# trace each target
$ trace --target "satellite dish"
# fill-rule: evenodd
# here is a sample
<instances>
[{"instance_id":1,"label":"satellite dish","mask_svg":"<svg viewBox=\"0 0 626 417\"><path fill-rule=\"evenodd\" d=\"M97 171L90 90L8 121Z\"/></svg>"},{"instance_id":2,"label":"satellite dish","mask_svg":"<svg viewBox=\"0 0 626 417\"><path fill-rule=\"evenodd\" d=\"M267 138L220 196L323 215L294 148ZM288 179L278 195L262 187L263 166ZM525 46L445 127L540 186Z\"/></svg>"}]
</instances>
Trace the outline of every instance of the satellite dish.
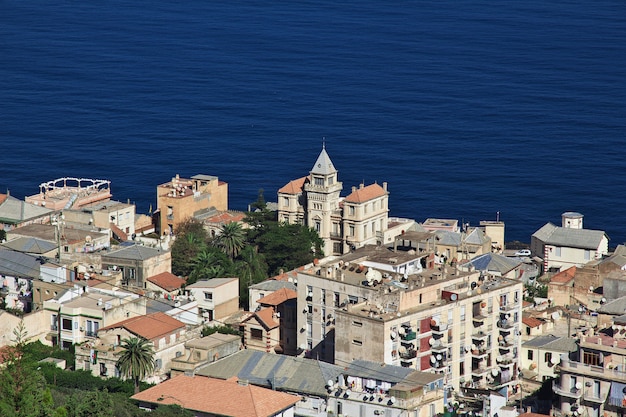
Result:
<instances>
[{"instance_id":1,"label":"satellite dish","mask_svg":"<svg viewBox=\"0 0 626 417\"><path fill-rule=\"evenodd\" d=\"M559 312L556 311L551 314L551 318L554 320L558 320L560 317L560 316Z\"/></svg>"},{"instance_id":2,"label":"satellite dish","mask_svg":"<svg viewBox=\"0 0 626 417\"><path fill-rule=\"evenodd\" d=\"M575 385L576 389L580 389L582 388L582 384L581 382L577 382Z\"/></svg>"},{"instance_id":3,"label":"satellite dish","mask_svg":"<svg viewBox=\"0 0 626 417\"><path fill-rule=\"evenodd\" d=\"M434 342L434 340L431 336L431 338L429 338L428 342L430 346L433 346Z\"/></svg>"},{"instance_id":4,"label":"satellite dish","mask_svg":"<svg viewBox=\"0 0 626 417\"><path fill-rule=\"evenodd\" d=\"M436 357L437 360L439 361L443 360L441 359L443 358L441 354L438 354Z\"/></svg>"},{"instance_id":5,"label":"satellite dish","mask_svg":"<svg viewBox=\"0 0 626 417\"><path fill-rule=\"evenodd\" d=\"M430 360L430 362L434 364L435 362L436 364L436 357L433 355L431 355Z\"/></svg>"},{"instance_id":6,"label":"satellite dish","mask_svg":"<svg viewBox=\"0 0 626 417\"><path fill-rule=\"evenodd\" d=\"M493 369L492 372L492 374L494 377L498 375L498 373L499 373L497 369Z\"/></svg>"},{"instance_id":7,"label":"satellite dish","mask_svg":"<svg viewBox=\"0 0 626 417\"><path fill-rule=\"evenodd\" d=\"M471 350L476 350L477 348L478 347L474 344L471 345Z\"/></svg>"},{"instance_id":8,"label":"satellite dish","mask_svg":"<svg viewBox=\"0 0 626 417\"><path fill-rule=\"evenodd\" d=\"M334 384L332 380L328 380L327 382L327 386L332 388Z\"/></svg>"},{"instance_id":9,"label":"satellite dish","mask_svg":"<svg viewBox=\"0 0 626 417\"><path fill-rule=\"evenodd\" d=\"M456 295L458 294L453 293L450 297L451 301L456 301L458 296Z\"/></svg>"}]
</instances>

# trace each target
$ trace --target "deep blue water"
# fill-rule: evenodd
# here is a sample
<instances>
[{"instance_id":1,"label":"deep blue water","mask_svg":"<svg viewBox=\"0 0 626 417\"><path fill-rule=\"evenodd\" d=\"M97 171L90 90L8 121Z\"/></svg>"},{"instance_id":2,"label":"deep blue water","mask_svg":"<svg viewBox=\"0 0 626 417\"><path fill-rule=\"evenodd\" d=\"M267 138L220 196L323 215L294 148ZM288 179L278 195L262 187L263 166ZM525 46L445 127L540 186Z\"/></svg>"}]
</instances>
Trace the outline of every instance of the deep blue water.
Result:
<instances>
[{"instance_id":1,"label":"deep blue water","mask_svg":"<svg viewBox=\"0 0 626 417\"><path fill-rule=\"evenodd\" d=\"M191 0L183 2L114 0L103 2L1 0L0 15L0 190L21 197L38 192L38 184L58 177L73 176L111 179L115 199L135 201L139 212L146 212L155 201L156 185L167 181L176 173L186 176L202 173L216 175L230 184L230 207L244 210L262 187L268 200L275 200L276 191L289 180L308 174L321 148L323 138L346 190L361 182L389 182L391 215L423 220L429 217L455 218L476 224L481 219L494 219L498 210L507 226L506 240L530 241L530 235L548 220L559 224L562 211L578 211L585 215L585 227L606 230L613 246L626 240L626 161L626 4L622 0L576 1L376 1L222 2Z\"/></svg>"}]
</instances>

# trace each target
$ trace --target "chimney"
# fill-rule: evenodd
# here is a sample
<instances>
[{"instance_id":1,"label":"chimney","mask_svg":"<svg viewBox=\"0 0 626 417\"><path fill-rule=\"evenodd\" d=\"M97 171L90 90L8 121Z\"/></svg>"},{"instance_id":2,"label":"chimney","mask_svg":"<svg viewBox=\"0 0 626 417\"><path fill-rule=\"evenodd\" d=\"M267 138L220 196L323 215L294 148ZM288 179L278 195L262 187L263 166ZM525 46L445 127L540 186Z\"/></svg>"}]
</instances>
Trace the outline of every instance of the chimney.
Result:
<instances>
[{"instance_id":1,"label":"chimney","mask_svg":"<svg viewBox=\"0 0 626 417\"><path fill-rule=\"evenodd\" d=\"M383 182L382 185L383 188L386 192L387 190L387 182Z\"/></svg>"},{"instance_id":2,"label":"chimney","mask_svg":"<svg viewBox=\"0 0 626 417\"><path fill-rule=\"evenodd\" d=\"M355 192L356 191L356 187L354 186L352 186L352 192Z\"/></svg>"},{"instance_id":3,"label":"chimney","mask_svg":"<svg viewBox=\"0 0 626 417\"><path fill-rule=\"evenodd\" d=\"M364 183L360 183L359 188L359 189L363 189L364 187Z\"/></svg>"}]
</instances>

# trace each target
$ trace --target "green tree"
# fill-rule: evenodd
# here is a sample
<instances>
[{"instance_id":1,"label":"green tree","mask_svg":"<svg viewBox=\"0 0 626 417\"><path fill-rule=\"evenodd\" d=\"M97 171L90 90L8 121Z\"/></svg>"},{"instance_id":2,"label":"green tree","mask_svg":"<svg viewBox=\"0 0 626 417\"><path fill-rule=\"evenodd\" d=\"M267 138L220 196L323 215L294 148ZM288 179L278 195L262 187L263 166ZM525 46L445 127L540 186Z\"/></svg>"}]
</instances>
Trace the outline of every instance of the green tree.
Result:
<instances>
[{"instance_id":1,"label":"green tree","mask_svg":"<svg viewBox=\"0 0 626 417\"><path fill-rule=\"evenodd\" d=\"M315 230L302 225L297 224L275 223L268 228L266 232L257 239L259 247L259 252L264 254L270 273L277 274L280 269L287 271L312 262L314 258L319 258L323 257L323 242Z\"/></svg>"},{"instance_id":2,"label":"green tree","mask_svg":"<svg viewBox=\"0 0 626 417\"><path fill-rule=\"evenodd\" d=\"M185 409L176 404L172 404L170 405L162 405L158 406L155 410L150 413L150 417L192 417L195 415L190 411Z\"/></svg>"},{"instance_id":3,"label":"green tree","mask_svg":"<svg viewBox=\"0 0 626 417\"><path fill-rule=\"evenodd\" d=\"M0 415L4 416L27 417L46 417L53 414L53 402L44 377L35 367L32 363L27 362L24 358L24 348L28 340L27 332L22 321L13 331L13 345L4 348L2 353L4 362L4 367L0 373Z\"/></svg>"},{"instance_id":4,"label":"green tree","mask_svg":"<svg viewBox=\"0 0 626 417\"><path fill-rule=\"evenodd\" d=\"M115 417L113 410L113 400L109 393L106 391L89 391L77 393L70 396L64 408L66 409L68 417Z\"/></svg>"},{"instance_id":5,"label":"green tree","mask_svg":"<svg viewBox=\"0 0 626 417\"><path fill-rule=\"evenodd\" d=\"M122 341L121 347L123 350L118 358L117 365L122 375L133 380L135 389L135 393L139 393L139 382L147 376L152 373L155 367L154 352L150 342L142 338L132 337Z\"/></svg>"},{"instance_id":6,"label":"green tree","mask_svg":"<svg viewBox=\"0 0 626 417\"><path fill-rule=\"evenodd\" d=\"M191 284L201 280L209 279L219 277L223 277L232 273L233 265L230 259L219 249L212 247L207 247L197 255L193 261L194 267L187 280L187 284Z\"/></svg>"},{"instance_id":7,"label":"green tree","mask_svg":"<svg viewBox=\"0 0 626 417\"><path fill-rule=\"evenodd\" d=\"M191 218L185 221L178 226L176 230L176 238L173 243L171 248L172 266L172 271L175 275L184 276L188 276L194 268L192 260L203 250L206 248L209 237L201 222Z\"/></svg>"},{"instance_id":8,"label":"green tree","mask_svg":"<svg viewBox=\"0 0 626 417\"><path fill-rule=\"evenodd\" d=\"M223 225L221 228L220 233L213 241L214 245L219 248L231 258L231 260L237 257L245 245L244 234L241 224L237 222L232 222Z\"/></svg>"},{"instance_id":9,"label":"green tree","mask_svg":"<svg viewBox=\"0 0 626 417\"><path fill-rule=\"evenodd\" d=\"M246 309L248 308L248 300L249 296L248 291L249 286L267 279L268 275L268 267L264 259L264 256L257 252L256 246L247 245L242 251L234 266L236 275L239 277L240 297L240 306Z\"/></svg>"}]
</instances>

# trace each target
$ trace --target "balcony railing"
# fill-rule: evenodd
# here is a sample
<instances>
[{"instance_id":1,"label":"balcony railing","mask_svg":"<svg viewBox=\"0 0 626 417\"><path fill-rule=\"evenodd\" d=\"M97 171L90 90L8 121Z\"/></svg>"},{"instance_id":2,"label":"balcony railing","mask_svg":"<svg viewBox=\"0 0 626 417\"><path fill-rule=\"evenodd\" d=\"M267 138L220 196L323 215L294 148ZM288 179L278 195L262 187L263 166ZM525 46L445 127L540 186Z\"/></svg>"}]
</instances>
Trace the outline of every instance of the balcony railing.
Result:
<instances>
[{"instance_id":1,"label":"balcony railing","mask_svg":"<svg viewBox=\"0 0 626 417\"><path fill-rule=\"evenodd\" d=\"M499 319L497 323L498 328L503 329L509 329L509 330L513 328L515 323L514 322L513 320L507 319Z\"/></svg>"},{"instance_id":2,"label":"balcony railing","mask_svg":"<svg viewBox=\"0 0 626 417\"><path fill-rule=\"evenodd\" d=\"M609 404L616 407L622 408L626 408L626 398L620 397L608 397L608 404Z\"/></svg>"},{"instance_id":3,"label":"balcony railing","mask_svg":"<svg viewBox=\"0 0 626 417\"><path fill-rule=\"evenodd\" d=\"M405 359L412 359L416 357L417 355L417 351L413 350L406 350L408 351L400 352L400 355L399 353L400 358Z\"/></svg>"},{"instance_id":4,"label":"balcony railing","mask_svg":"<svg viewBox=\"0 0 626 417\"><path fill-rule=\"evenodd\" d=\"M400 335L401 339L407 341L415 340L416 338L416 332L412 331L408 331L403 334Z\"/></svg>"},{"instance_id":5,"label":"balcony railing","mask_svg":"<svg viewBox=\"0 0 626 417\"><path fill-rule=\"evenodd\" d=\"M515 302L505 304L500 306L500 311L502 312L506 312L511 311L516 309L520 307L519 301L515 301Z\"/></svg>"},{"instance_id":6,"label":"balcony railing","mask_svg":"<svg viewBox=\"0 0 626 417\"><path fill-rule=\"evenodd\" d=\"M582 389L575 388L562 388L559 384L555 383L553 383L553 391L558 395L571 398L577 399L581 397L582 395Z\"/></svg>"},{"instance_id":7,"label":"balcony railing","mask_svg":"<svg viewBox=\"0 0 626 417\"><path fill-rule=\"evenodd\" d=\"M607 381L614 381L624 383L626 383L626 372L605 368L601 366L589 365L582 363L573 361L566 359L562 359L559 367L562 373L565 373L577 375L589 376L595 379L601 379Z\"/></svg>"},{"instance_id":8,"label":"balcony railing","mask_svg":"<svg viewBox=\"0 0 626 417\"><path fill-rule=\"evenodd\" d=\"M583 398L586 401L592 402L600 404L604 403L604 402L606 398L606 393L603 397L600 393L597 393L593 392L593 389L589 389L584 391Z\"/></svg>"}]
</instances>

